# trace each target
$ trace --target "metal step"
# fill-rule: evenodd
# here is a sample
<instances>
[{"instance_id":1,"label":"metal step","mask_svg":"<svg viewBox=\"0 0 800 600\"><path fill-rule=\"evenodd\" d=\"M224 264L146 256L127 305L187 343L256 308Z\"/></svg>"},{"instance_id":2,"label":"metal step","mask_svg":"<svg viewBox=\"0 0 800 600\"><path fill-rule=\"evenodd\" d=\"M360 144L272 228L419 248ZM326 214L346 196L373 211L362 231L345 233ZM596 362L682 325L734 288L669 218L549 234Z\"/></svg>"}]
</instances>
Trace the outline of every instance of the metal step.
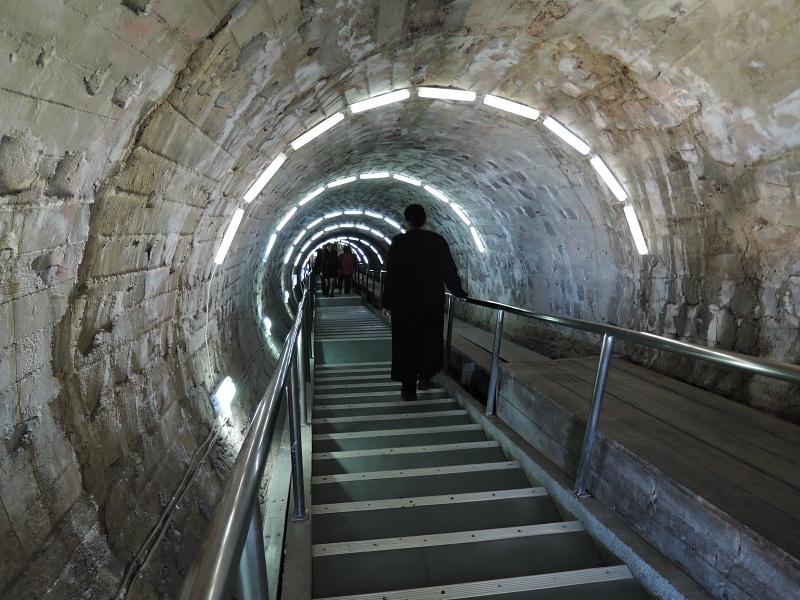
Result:
<instances>
[{"instance_id":1,"label":"metal step","mask_svg":"<svg viewBox=\"0 0 800 600\"><path fill-rule=\"evenodd\" d=\"M357 393L371 393L392 392L398 395L402 387L400 382L385 379L376 381L366 381L354 380L351 382L315 383L315 390L317 394L323 395L342 393L340 394ZM437 391L444 391L442 387L437 386L429 390L418 390L416 394L420 395L424 392Z\"/></svg>"},{"instance_id":2,"label":"metal step","mask_svg":"<svg viewBox=\"0 0 800 600\"><path fill-rule=\"evenodd\" d=\"M370 388L374 387L375 388L400 387L400 382L392 381L380 381L376 382L359 382L334 384L328 383L315 384L316 389L328 393L329 390L341 388L350 389Z\"/></svg>"},{"instance_id":3,"label":"metal step","mask_svg":"<svg viewBox=\"0 0 800 600\"><path fill-rule=\"evenodd\" d=\"M418 452L386 452L385 448L381 453L364 456L358 456L318 459L313 462L313 473L318 476L339 474L424 468L506 461L506 457L495 442L474 442L472 447L468 444L443 445L440 451L430 450L438 446L430 446ZM398 450L407 450L411 448L401 448ZM348 453L333 453L337 454L350 454Z\"/></svg>"},{"instance_id":4,"label":"metal step","mask_svg":"<svg viewBox=\"0 0 800 600\"><path fill-rule=\"evenodd\" d=\"M419 427L400 430L385 430L330 434L316 434L312 436L312 447L314 452L327 452L410 446L443 444L486 440L485 434L479 425L470 423L465 425L438 427Z\"/></svg>"},{"instance_id":5,"label":"metal step","mask_svg":"<svg viewBox=\"0 0 800 600\"><path fill-rule=\"evenodd\" d=\"M447 533L377 539L373 539L325 544L316 544L312 546L312 556L316 557L371 552L378 552L458 544L469 544L490 541L512 539L541 535L550 535L583 531L583 526L577 521L566 521L533 525L488 529L459 531Z\"/></svg>"},{"instance_id":6,"label":"metal step","mask_svg":"<svg viewBox=\"0 0 800 600\"><path fill-rule=\"evenodd\" d=\"M476 531L416 537L407 542L403 540L379 541L380 549L369 551L369 541L351 543L350 548L361 548L361 551L317 555L312 558L313 596L332 596L434 586L450 585L497 578L509 578L599 567L603 566L602 558L585 532L570 523L558 523L550 525L485 532ZM357 573L358 577L342 577L342 573Z\"/></svg>"},{"instance_id":7,"label":"metal step","mask_svg":"<svg viewBox=\"0 0 800 600\"><path fill-rule=\"evenodd\" d=\"M313 411L315 416L341 416L367 414L381 414L443 410L449 407L456 408L460 406L451 398L442 398L438 399L428 399L411 402L405 401L389 401L378 403L371 402L367 403L360 403L316 406Z\"/></svg>"},{"instance_id":8,"label":"metal step","mask_svg":"<svg viewBox=\"0 0 800 600\"><path fill-rule=\"evenodd\" d=\"M379 428L383 430L402 429L419 426L444 426L464 424L469 424L470 420L464 410L453 410L451 411L437 411L429 412L363 416L347 417L337 417L312 420L313 431L320 434L325 433L338 433L368 431Z\"/></svg>"},{"instance_id":9,"label":"metal step","mask_svg":"<svg viewBox=\"0 0 800 600\"><path fill-rule=\"evenodd\" d=\"M396 401L401 399L399 384L397 390L381 391L357 391L341 393L315 393L315 400L324 401L323 404L332 401L343 399L366 398L374 398L377 402L381 399L387 399ZM436 389L434 390L423 390L417 391L418 398L424 399L441 397L447 393L442 389Z\"/></svg>"},{"instance_id":10,"label":"metal step","mask_svg":"<svg viewBox=\"0 0 800 600\"><path fill-rule=\"evenodd\" d=\"M361 306L320 307L317 316L314 381L311 491L312 597L333 600L422 600L490 597L497 600L642 600L646 597L625 566L607 566L578 521L565 521L543 487L533 487L517 462L507 460L498 443L487 439L481 427L470 422L465 411L442 389L420 391L416 402L402 401L399 382L392 381L390 361L322 363L388 357L390 328Z\"/></svg>"},{"instance_id":11,"label":"metal step","mask_svg":"<svg viewBox=\"0 0 800 600\"><path fill-rule=\"evenodd\" d=\"M315 384L355 381L367 381L371 380L382 381L389 381L389 373L388 369L385 373L379 374L372 374L356 373L350 376L344 376L336 375L338 376L317 375L315 379Z\"/></svg>"},{"instance_id":12,"label":"metal step","mask_svg":"<svg viewBox=\"0 0 800 600\"><path fill-rule=\"evenodd\" d=\"M416 499L399 499L354 503L342 503L345 508L354 510L337 511L338 504L316 506L312 509L314 521L312 532L314 544L455 532L462 531L518 527L560 521L561 517L552 501L541 488L532 488L525 490L495 490L488 492L427 497ZM425 503L428 498L438 499L437 503Z\"/></svg>"},{"instance_id":13,"label":"metal step","mask_svg":"<svg viewBox=\"0 0 800 600\"><path fill-rule=\"evenodd\" d=\"M312 477L312 496L317 503L326 504L341 502L366 501L427 495L438 495L522 488L531 485L516 462L499 462L470 465L460 465L441 467L396 470L367 473L346 474Z\"/></svg>"},{"instance_id":14,"label":"metal step","mask_svg":"<svg viewBox=\"0 0 800 600\"><path fill-rule=\"evenodd\" d=\"M319 600L427 600L479 598L491 597L495 600L642 600L646 598L633 579L629 569L623 565L611 566L499 579L495 579L422 588L383 591L374 593L329 597Z\"/></svg>"},{"instance_id":15,"label":"metal step","mask_svg":"<svg viewBox=\"0 0 800 600\"><path fill-rule=\"evenodd\" d=\"M340 460L350 458L357 458L386 455L394 455L415 454L433 452L446 452L455 450L459 450L479 448L500 448L498 441L486 441L435 445L372 449L364 450L316 453L312 454L312 460ZM316 467L320 463L315 463Z\"/></svg>"},{"instance_id":16,"label":"metal step","mask_svg":"<svg viewBox=\"0 0 800 600\"><path fill-rule=\"evenodd\" d=\"M391 361L376 361L372 362L341 363L333 364L316 364L316 370L328 372L335 371L346 371L351 370L351 368L357 369L372 368L390 368L391 364Z\"/></svg>"},{"instance_id":17,"label":"metal step","mask_svg":"<svg viewBox=\"0 0 800 600\"><path fill-rule=\"evenodd\" d=\"M427 400L446 399L451 399L451 396L444 390L437 390L428 392L424 394L420 393L417 397L417 401L403 401L400 392L382 393L368 392L364 393L344 394L334 398L326 398L315 401L315 406L330 406L356 404L366 404L373 401L376 405L380 403L388 403L407 402L409 403Z\"/></svg>"}]
</instances>

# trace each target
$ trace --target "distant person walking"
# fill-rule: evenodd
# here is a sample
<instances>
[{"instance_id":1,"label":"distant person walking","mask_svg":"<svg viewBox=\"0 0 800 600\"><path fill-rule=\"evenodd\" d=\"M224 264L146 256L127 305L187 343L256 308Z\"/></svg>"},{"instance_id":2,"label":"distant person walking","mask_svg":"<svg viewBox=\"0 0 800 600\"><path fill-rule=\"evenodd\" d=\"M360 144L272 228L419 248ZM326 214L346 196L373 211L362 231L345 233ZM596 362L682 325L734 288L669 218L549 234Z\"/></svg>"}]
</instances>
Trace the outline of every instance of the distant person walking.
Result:
<instances>
[{"instance_id":1,"label":"distant person walking","mask_svg":"<svg viewBox=\"0 0 800 600\"><path fill-rule=\"evenodd\" d=\"M416 391L435 387L431 379L443 366L443 349L445 286L457 297L466 297L447 242L440 234L423 229L427 219L423 206L413 203L405 209L404 215L409 231L394 238L388 255L386 276L382 303L383 313L391 316L392 334L392 359L391 378L402 383L402 395L404 400L416 400Z\"/></svg>"},{"instance_id":2,"label":"distant person walking","mask_svg":"<svg viewBox=\"0 0 800 600\"><path fill-rule=\"evenodd\" d=\"M342 255L341 253L338 258L339 274L342 280L343 294L350 294L352 286L352 281L355 268L355 257L350 247L345 245Z\"/></svg>"},{"instance_id":3,"label":"distant person walking","mask_svg":"<svg viewBox=\"0 0 800 600\"><path fill-rule=\"evenodd\" d=\"M328 244L323 251L321 262L322 284L323 294L326 296L333 296L338 270L338 258L336 249L333 244Z\"/></svg>"}]
</instances>

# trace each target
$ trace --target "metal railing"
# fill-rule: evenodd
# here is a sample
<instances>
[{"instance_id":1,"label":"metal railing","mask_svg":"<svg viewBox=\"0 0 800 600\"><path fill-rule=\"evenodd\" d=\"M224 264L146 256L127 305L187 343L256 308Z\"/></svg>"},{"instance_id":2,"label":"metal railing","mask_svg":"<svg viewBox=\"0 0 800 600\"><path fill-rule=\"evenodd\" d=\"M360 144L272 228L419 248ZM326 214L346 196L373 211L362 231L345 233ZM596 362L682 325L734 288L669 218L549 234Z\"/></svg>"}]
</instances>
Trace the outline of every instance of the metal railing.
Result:
<instances>
[{"instance_id":1,"label":"metal railing","mask_svg":"<svg viewBox=\"0 0 800 600\"><path fill-rule=\"evenodd\" d=\"M384 277L387 271L383 269L367 267L361 264L356 270L354 276L354 283L356 288L361 294L364 301L380 309L380 302L383 295L383 291Z\"/></svg>"},{"instance_id":2,"label":"metal railing","mask_svg":"<svg viewBox=\"0 0 800 600\"><path fill-rule=\"evenodd\" d=\"M449 364L451 352L455 301L497 310L486 410L487 415L494 417L497 397L500 357L504 320L506 313L521 316L554 325L591 333L603 336L591 403L575 480L575 494L585 496L590 461L595 442L615 340L621 340L733 368L745 372L769 377L793 383L800 384L800 366L783 363L722 350L717 350L648 333L579 319L536 312L501 303L471 298L457 298L448 293L447 298L448 315L444 359L446 369Z\"/></svg>"},{"instance_id":3,"label":"metal railing","mask_svg":"<svg viewBox=\"0 0 800 600\"><path fill-rule=\"evenodd\" d=\"M186 600L215 600L227 597L234 585L238 584L241 598L267 598L266 568L258 493L281 404L285 401L289 418L291 454L293 503L291 519L297 521L306 519L300 431L301 423L309 420L306 385L309 380L312 340L313 294L307 285L299 302L295 318L271 381L255 411L246 436L215 511L199 554L182 585L180 598Z\"/></svg>"}]
</instances>

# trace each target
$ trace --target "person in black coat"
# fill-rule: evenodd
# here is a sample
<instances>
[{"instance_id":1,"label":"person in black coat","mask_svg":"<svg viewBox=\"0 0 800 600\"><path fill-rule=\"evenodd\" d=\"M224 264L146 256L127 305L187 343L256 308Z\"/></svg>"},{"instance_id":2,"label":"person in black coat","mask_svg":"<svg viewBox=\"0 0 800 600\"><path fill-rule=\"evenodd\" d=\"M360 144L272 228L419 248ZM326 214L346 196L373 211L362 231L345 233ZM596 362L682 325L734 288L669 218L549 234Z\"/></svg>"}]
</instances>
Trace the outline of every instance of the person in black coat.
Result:
<instances>
[{"instance_id":1,"label":"person in black coat","mask_svg":"<svg viewBox=\"0 0 800 600\"><path fill-rule=\"evenodd\" d=\"M334 244L328 244L325 249L322 255L322 263L321 267L322 275L322 289L325 296L334 296L335 281L338 273L338 255Z\"/></svg>"},{"instance_id":2,"label":"person in black coat","mask_svg":"<svg viewBox=\"0 0 800 600\"><path fill-rule=\"evenodd\" d=\"M423 229L427 219L423 206L416 204L406 207L404 214L409 230L393 238L387 261L387 269L382 300L384 314L391 317L392 333L392 360L391 379L402 382L402 397L407 400L415 400L418 381L420 390L434 387L431 379L443 366L443 342L445 286L457 297L466 296L447 242L441 235Z\"/></svg>"}]
</instances>

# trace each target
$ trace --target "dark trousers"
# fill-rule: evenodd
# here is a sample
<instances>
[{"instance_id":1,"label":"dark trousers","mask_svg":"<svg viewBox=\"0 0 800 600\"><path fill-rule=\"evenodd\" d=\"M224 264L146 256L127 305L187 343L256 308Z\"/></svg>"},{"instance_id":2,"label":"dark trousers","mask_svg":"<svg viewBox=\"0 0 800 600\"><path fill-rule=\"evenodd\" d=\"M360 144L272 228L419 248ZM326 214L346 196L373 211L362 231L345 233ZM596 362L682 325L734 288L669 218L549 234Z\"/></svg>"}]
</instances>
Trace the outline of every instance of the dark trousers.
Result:
<instances>
[{"instance_id":1,"label":"dark trousers","mask_svg":"<svg viewBox=\"0 0 800 600\"><path fill-rule=\"evenodd\" d=\"M322 287L323 295L328 296L332 296L334 293L334 287L336 279L335 276L324 276L322 280Z\"/></svg>"},{"instance_id":2,"label":"dark trousers","mask_svg":"<svg viewBox=\"0 0 800 600\"><path fill-rule=\"evenodd\" d=\"M443 308L429 309L400 309L394 308L391 315L392 335L392 363L391 376L393 380L409 383L431 377L443 368L443 354L444 312Z\"/></svg>"},{"instance_id":3,"label":"dark trousers","mask_svg":"<svg viewBox=\"0 0 800 600\"><path fill-rule=\"evenodd\" d=\"M343 287L343 294L350 294L352 288L352 284L353 276L351 275L342 275Z\"/></svg>"}]
</instances>

